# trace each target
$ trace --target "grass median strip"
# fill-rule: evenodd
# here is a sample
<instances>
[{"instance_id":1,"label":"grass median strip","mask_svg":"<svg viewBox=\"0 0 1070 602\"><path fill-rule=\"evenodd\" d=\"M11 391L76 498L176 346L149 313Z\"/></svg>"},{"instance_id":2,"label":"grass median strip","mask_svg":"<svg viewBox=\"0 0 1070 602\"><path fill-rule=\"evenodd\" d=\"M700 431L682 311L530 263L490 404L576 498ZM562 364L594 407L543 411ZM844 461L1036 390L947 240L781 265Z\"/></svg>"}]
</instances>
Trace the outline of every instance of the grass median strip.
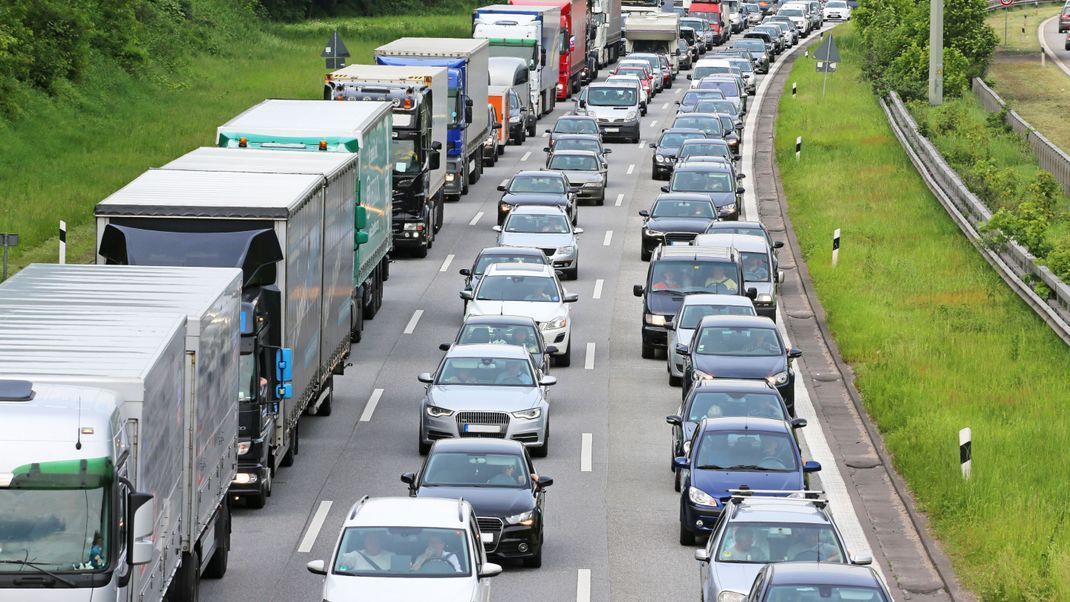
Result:
<instances>
[{"instance_id":1,"label":"grass median strip","mask_svg":"<svg viewBox=\"0 0 1070 602\"><path fill-rule=\"evenodd\" d=\"M1070 447L1070 428L1064 416L1070 393L1066 383L1070 351L997 276L961 234L925 186L891 132L869 84L859 78L862 49L851 24L837 29L836 39L843 56L824 99L812 59L799 59L788 79L776 126L776 153L792 222L834 336L856 375L856 383L896 462L951 557L966 586L985 599L1070 599L1070 526L1065 525L1070 493L1062 461ZM959 473L956 432L967 425L974 430L973 479L964 483ZM831 268L828 242L836 227L844 234L837 268ZM794 160L795 136L808 140L802 161ZM790 82L798 81L799 98L790 99Z\"/></svg>"}]
</instances>

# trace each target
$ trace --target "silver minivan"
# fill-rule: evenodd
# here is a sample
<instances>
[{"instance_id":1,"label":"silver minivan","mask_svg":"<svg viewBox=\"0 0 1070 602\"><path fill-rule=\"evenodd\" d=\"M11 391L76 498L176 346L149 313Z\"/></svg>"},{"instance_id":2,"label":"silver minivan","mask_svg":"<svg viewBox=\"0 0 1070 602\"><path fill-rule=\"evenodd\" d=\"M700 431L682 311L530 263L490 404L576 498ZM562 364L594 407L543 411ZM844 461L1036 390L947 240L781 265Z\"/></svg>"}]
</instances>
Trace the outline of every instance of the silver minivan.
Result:
<instances>
[{"instance_id":1,"label":"silver minivan","mask_svg":"<svg viewBox=\"0 0 1070 602\"><path fill-rule=\"evenodd\" d=\"M536 124L537 116L532 106L531 93L530 71L525 60L517 57L490 57L488 63L491 86L502 86L511 88L519 98L525 108L525 127L528 138L536 136Z\"/></svg>"}]
</instances>

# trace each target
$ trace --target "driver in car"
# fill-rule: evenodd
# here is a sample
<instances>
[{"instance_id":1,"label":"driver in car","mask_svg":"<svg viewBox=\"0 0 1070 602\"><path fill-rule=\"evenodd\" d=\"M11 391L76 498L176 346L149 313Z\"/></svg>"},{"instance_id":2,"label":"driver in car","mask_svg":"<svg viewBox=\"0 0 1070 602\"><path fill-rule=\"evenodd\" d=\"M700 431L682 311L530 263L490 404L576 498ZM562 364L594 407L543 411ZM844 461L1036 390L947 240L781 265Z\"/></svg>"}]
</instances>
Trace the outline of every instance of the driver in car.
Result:
<instances>
[{"instance_id":1,"label":"driver in car","mask_svg":"<svg viewBox=\"0 0 1070 602\"><path fill-rule=\"evenodd\" d=\"M762 448L763 466L770 464L774 461L780 465L773 468L780 468L787 467L790 463L785 461L785 450L780 437L764 437L761 444Z\"/></svg>"},{"instance_id":2,"label":"driver in car","mask_svg":"<svg viewBox=\"0 0 1070 602\"><path fill-rule=\"evenodd\" d=\"M451 568L453 572L461 572L460 564L456 554L445 550L445 540L441 535L433 534L429 537L427 547L424 552L415 559L412 565L412 570L416 572L420 571L426 566L431 567L438 564L441 569L443 564Z\"/></svg>"},{"instance_id":3,"label":"driver in car","mask_svg":"<svg viewBox=\"0 0 1070 602\"><path fill-rule=\"evenodd\" d=\"M746 279L754 281L769 281L769 268L760 256L751 255L747 257L744 267Z\"/></svg>"},{"instance_id":4,"label":"driver in car","mask_svg":"<svg viewBox=\"0 0 1070 602\"><path fill-rule=\"evenodd\" d=\"M724 294L734 294L738 291L738 287L734 279L730 278L726 268L720 266L714 268L712 272L706 279L705 286L712 289L713 292Z\"/></svg>"}]
</instances>

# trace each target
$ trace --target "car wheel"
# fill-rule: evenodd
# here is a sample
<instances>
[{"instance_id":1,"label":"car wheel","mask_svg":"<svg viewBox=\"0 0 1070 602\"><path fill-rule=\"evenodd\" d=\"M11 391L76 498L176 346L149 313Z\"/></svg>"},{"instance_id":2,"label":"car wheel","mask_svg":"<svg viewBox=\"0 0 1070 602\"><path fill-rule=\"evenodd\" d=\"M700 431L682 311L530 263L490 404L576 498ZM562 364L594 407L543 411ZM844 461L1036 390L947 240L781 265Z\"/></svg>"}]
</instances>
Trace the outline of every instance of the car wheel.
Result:
<instances>
[{"instance_id":1,"label":"car wheel","mask_svg":"<svg viewBox=\"0 0 1070 602\"><path fill-rule=\"evenodd\" d=\"M652 251L650 250L645 249L641 249L641 261L648 261L651 259Z\"/></svg>"},{"instance_id":2,"label":"car wheel","mask_svg":"<svg viewBox=\"0 0 1070 602\"><path fill-rule=\"evenodd\" d=\"M571 340L569 342L564 353L560 355L553 356L553 363L555 367L569 367L571 362Z\"/></svg>"},{"instance_id":3,"label":"car wheel","mask_svg":"<svg viewBox=\"0 0 1070 602\"><path fill-rule=\"evenodd\" d=\"M679 492L682 490L682 471L674 468L674 491Z\"/></svg>"},{"instance_id":4,"label":"car wheel","mask_svg":"<svg viewBox=\"0 0 1070 602\"><path fill-rule=\"evenodd\" d=\"M597 206L604 206L605 202L605 197L606 197L604 189L603 190L596 203Z\"/></svg>"},{"instance_id":5,"label":"car wheel","mask_svg":"<svg viewBox=\"0 0 1070 602\"><path fill-rule=\"evenodd\" d=\"M649 344L644 341L641 347L641 355L643 359L654 359L656 351L653 344Z\"/></svg>"},{"instance_id":6,"label":"car wheel","mask_svg":"<svg viewBox=\"0 0 1070 602\"><path fill-rule=\"evenodd\" d=\"M579 272L578 263L577 266L566 272L566 280L577 280Z\"/></svg>"},{"instance_id":7,"label":"car wheel","mask_svg":"<svg viewBox=\"0 0 1070 602\"><path fill-rule=\"evenodd\" d=\"M533 138L537 136L537 124L534 123L527 127L527 137Z\"/></svg>"},{"instance_id":8,"label":"car wheel","mask_svg":"<svg viewBox=\"0 0 1070 602\"><path fill-rule=\"evenodd\" d=\"M550 440L550 424L548 420L544 437L544 441L543 445L531 449L531 455L534 457L544 458L548 455Z\"/></svg>"},{"instance_id":9,"label":"car wheel","mask_svg":"<svg viewBox=\"0 0 1070 602\"><path fill-rule=\"evenodd\" d=\"M429 452L431 447L431 443L424 443L421 432L418 437L418 449L420 456L426 456Z\"/></svg>"},{"instance_id":10,"label":"car wheel","mask_svg":"<svg viewBox=\"0 0 1070 602\"><path fill-rule=\"evenodd\" d=\"M537 552L533 556L523 559L522 562L523 566L527 568L541 568L542 564L542 546L540 545Z\"/></svg>"},{"instance_id":11,"label":"car wheel","mask_svg":"<svg viewBox=\"0 0 1070 602\"><path fill-rule=\"evenodd\" d=\"M678 376L673 376L670 372L669 379L669 385L675 387L682 385L682 378Z\"/></svg>"},{"instance_id":12,"label":"car wheel","mask_svg":"<svg viewBox=\"0 0 1070 602\"><path fill-rule=\"evenodd\" d=\"M695 546L695 535L684 526L682 521L680 525L679 539L679 543L684 546Z\"/></svg>"}]
</instances>

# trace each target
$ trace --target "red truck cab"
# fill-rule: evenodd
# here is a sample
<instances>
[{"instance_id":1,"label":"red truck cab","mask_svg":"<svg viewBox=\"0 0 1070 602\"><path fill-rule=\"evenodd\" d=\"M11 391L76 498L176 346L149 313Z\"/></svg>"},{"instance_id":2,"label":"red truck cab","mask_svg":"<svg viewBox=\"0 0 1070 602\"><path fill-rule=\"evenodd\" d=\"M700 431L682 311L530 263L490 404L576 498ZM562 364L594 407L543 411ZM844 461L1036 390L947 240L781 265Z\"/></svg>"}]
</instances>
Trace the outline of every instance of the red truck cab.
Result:
<instances>
[{"instance_id":1,"label":"red truck cab","mask_svg":"<svg viewBox=\"0 0 1070 602\"><path fill-rule=\"evenodd\" d=\"M728 38L730 34L730 29L727 25L727 20L721 10L721 6L719 2L697 2L693 1L689 9L689 16L699 17L707 19L710 23L715 35L715 43L719 45L724 43Z\"/></svg>"},{"instance_id":2,"label":"red truck cab","mask_svg":"<svg viewBox=\"0 0 1070 602\"><path fill-rule=\"evenodd\" d=\"M559 7L561 14L561 31L562 37L560 61L559 80L556 89L556 99L563 100L570 98L573 93L579 91L581 74L587 62L587 15L586 0L509 0L509 4L520 6L550 6Z\"/></svg>"}]
</instances>

